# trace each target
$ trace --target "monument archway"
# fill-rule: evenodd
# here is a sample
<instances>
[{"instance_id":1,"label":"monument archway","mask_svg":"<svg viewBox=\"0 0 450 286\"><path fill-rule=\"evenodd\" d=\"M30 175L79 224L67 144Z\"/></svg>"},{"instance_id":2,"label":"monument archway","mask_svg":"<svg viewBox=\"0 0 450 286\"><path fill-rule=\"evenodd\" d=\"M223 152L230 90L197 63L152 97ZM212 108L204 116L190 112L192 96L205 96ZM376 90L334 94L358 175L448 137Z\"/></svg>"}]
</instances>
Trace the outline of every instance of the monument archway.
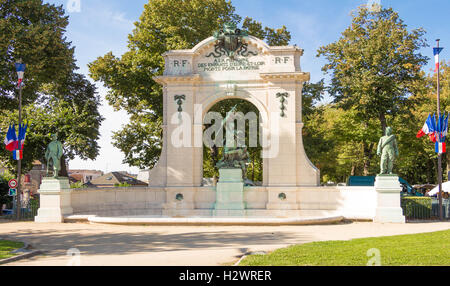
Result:
<instances>
[{"instance_id":1,"label":"monument archway","mask_svg":"<svg viewBox=\"0 0 450 286\"><path fill-rule=\"evenodd\" d=\"M302 90L304 82L309 81L309 73L303 72L300 65L303 50L295 46L271 47L259 39L244 34L238 29L225 35L222 31L200 43L192 49L165 52L165 74L154 78L163 88L164 97L163 148L159 162L149 174L150 187L201 187L203 179L203 120L206 113L215 103L228 98L239 98L249 101L257 107L261 114L261 122L266 143L263 149L264 171L263 187L297 187L318 186L320 182L319 170L308 159L303 146L302 131L303 126L302 115ZM185 125L183 136L184 144L173 144L179 139L181 124ZM226 36L236 45L227 45Z\"/></svg>"},{"instance_id":2,"label":"monument archway","mask_svg":"<svg viewBox=\"0 0 450 286\"><path fill-rule=\"evenodd\" d=\"M205 179L210 179L210 181L205 180L206 185L215 185L216 181L212 180L218 178L218 173L219 169L217 165L223 157L225 151L224 146L227 138L228 138L226 126L222 126L227 115L232 108L236 106L236 113L230 121L234 132L240 132L242 147L246 148L249 156L246 160L247 162L244 175L246 179L245 184L251 186L261 186L263 183L263 166L261 138L262 138L263 126L261 112L254 104L240 96L235 97L227 97L215 102L211 107L206 109L207 111L204 117L204 137L210 137L204 141L203 150L203 175ZM233 143L238 143L236 138Z\"/></svg>"}]
</instances>

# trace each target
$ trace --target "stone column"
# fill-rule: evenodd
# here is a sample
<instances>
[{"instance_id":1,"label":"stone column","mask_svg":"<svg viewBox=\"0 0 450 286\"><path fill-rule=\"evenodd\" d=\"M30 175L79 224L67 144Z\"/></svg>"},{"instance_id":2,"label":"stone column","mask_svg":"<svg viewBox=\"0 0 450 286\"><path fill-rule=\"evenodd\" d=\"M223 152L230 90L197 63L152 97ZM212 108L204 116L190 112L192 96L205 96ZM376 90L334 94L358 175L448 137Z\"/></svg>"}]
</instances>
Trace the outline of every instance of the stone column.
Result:
<instances>
[{"instance_id":1,"label":"stone column","mask_svg":"<svg viewBox=\"0 0 450 286\"><path fill-rule=\"evenodd\" d=\"M375 185L375 189L377 193L377 202L376 215L373 222L382 223L405 223L405 218L403 215L403 211L401 207L401 193L402 189L399 181L399 177L394 175L380 175L376 177Z\"/></svg>"},{"instance_id":2,"label":"stone column","mask_svg":"<svg viewBox=\"0 0 450 286\"><path fill-rule=\"evenodd\" d=\"M64 215L73 214L73 210L71 206L71 191L69 182L68 178L44 178L40 187L39 193L40 195L40 207L38 211L38 214L35 218L35 222L42 223L60 223L64 222Z\"/></svg>"}]
</instances>

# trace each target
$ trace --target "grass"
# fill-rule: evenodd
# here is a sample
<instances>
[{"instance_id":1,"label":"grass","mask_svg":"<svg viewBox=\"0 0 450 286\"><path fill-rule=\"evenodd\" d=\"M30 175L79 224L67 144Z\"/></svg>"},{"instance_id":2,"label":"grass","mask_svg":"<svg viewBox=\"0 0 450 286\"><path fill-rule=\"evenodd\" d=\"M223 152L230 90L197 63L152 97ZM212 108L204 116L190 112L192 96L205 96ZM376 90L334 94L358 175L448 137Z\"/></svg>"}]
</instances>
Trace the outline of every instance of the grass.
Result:
<instances>
[{"instance_id":1,"label":"grass","mask_svg":"<svg viewBox=\"0 0 450 286\"><path fill-rule=\"evenodd\" d=\"M316 242L293 246L277 250L267 255L255 255L249 256L240 263L240 266L366 266L369 261L374 257L372 253L369 257L368 251L375 248L380 250L381 266L450 266L450 230L440 232L375 238L356 239L348 241L336 241Z\"/></svg>"},{"instance_id":2,"label":"grass","mask_svg":"<svg viewBox=\"0 0 450 286\"><path fill-rule=\"evenodd\" d=\"M15 242L4 240L0 240L0 260L3 259L9 258L15 256L17 255L10 252L20 248L21 248L25 245L24 244L20 242Z\"/></svg>"}]
</instances>

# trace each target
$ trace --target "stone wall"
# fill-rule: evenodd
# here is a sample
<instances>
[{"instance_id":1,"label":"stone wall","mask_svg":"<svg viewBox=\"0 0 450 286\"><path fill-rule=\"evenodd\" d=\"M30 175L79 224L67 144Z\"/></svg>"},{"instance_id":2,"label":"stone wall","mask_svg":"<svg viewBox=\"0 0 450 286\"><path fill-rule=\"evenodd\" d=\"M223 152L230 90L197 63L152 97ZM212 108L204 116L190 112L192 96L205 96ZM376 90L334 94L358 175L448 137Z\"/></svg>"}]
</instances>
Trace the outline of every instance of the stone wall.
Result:
<instances>
[{"instance_id":1,"label":"stone wall","mask_svg":"<svg viewBox=\"0 0 450 286\"><path fill-rule=\"evenodd\" d=\"M72 191L71 200L74 215L125 216L137 216L141 215L152 216L210 216L216 200L215 188L211 187L171 188L137 187L131 188L81 189ZM341 215L350 219L371 219L375 216L376 206L376 193L373 187L274 187L245 187L244 198L247 208L247 215L252 216L277 217L318 216L326 216Z\"/></svg>"}]
</instances>

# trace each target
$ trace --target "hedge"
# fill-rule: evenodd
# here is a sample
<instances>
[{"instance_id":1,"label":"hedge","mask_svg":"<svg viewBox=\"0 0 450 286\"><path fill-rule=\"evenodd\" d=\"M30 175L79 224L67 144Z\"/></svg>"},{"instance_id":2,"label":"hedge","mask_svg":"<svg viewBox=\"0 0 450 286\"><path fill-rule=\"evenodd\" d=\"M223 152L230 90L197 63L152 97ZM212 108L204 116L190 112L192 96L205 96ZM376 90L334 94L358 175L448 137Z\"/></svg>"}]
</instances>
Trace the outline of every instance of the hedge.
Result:
<instances>
[{"instance_id":1,"label":"hedge","mask_svg":"<svg viewBox=\"0 0 450 286\"><path fill-rule=\"evenodd\" d=\"M430 219L432 212L432 199L429 197L402 197L401 204L402 210L403 208L403 213L406 218L413 219Z\"/></svg>"}]
</instances>

